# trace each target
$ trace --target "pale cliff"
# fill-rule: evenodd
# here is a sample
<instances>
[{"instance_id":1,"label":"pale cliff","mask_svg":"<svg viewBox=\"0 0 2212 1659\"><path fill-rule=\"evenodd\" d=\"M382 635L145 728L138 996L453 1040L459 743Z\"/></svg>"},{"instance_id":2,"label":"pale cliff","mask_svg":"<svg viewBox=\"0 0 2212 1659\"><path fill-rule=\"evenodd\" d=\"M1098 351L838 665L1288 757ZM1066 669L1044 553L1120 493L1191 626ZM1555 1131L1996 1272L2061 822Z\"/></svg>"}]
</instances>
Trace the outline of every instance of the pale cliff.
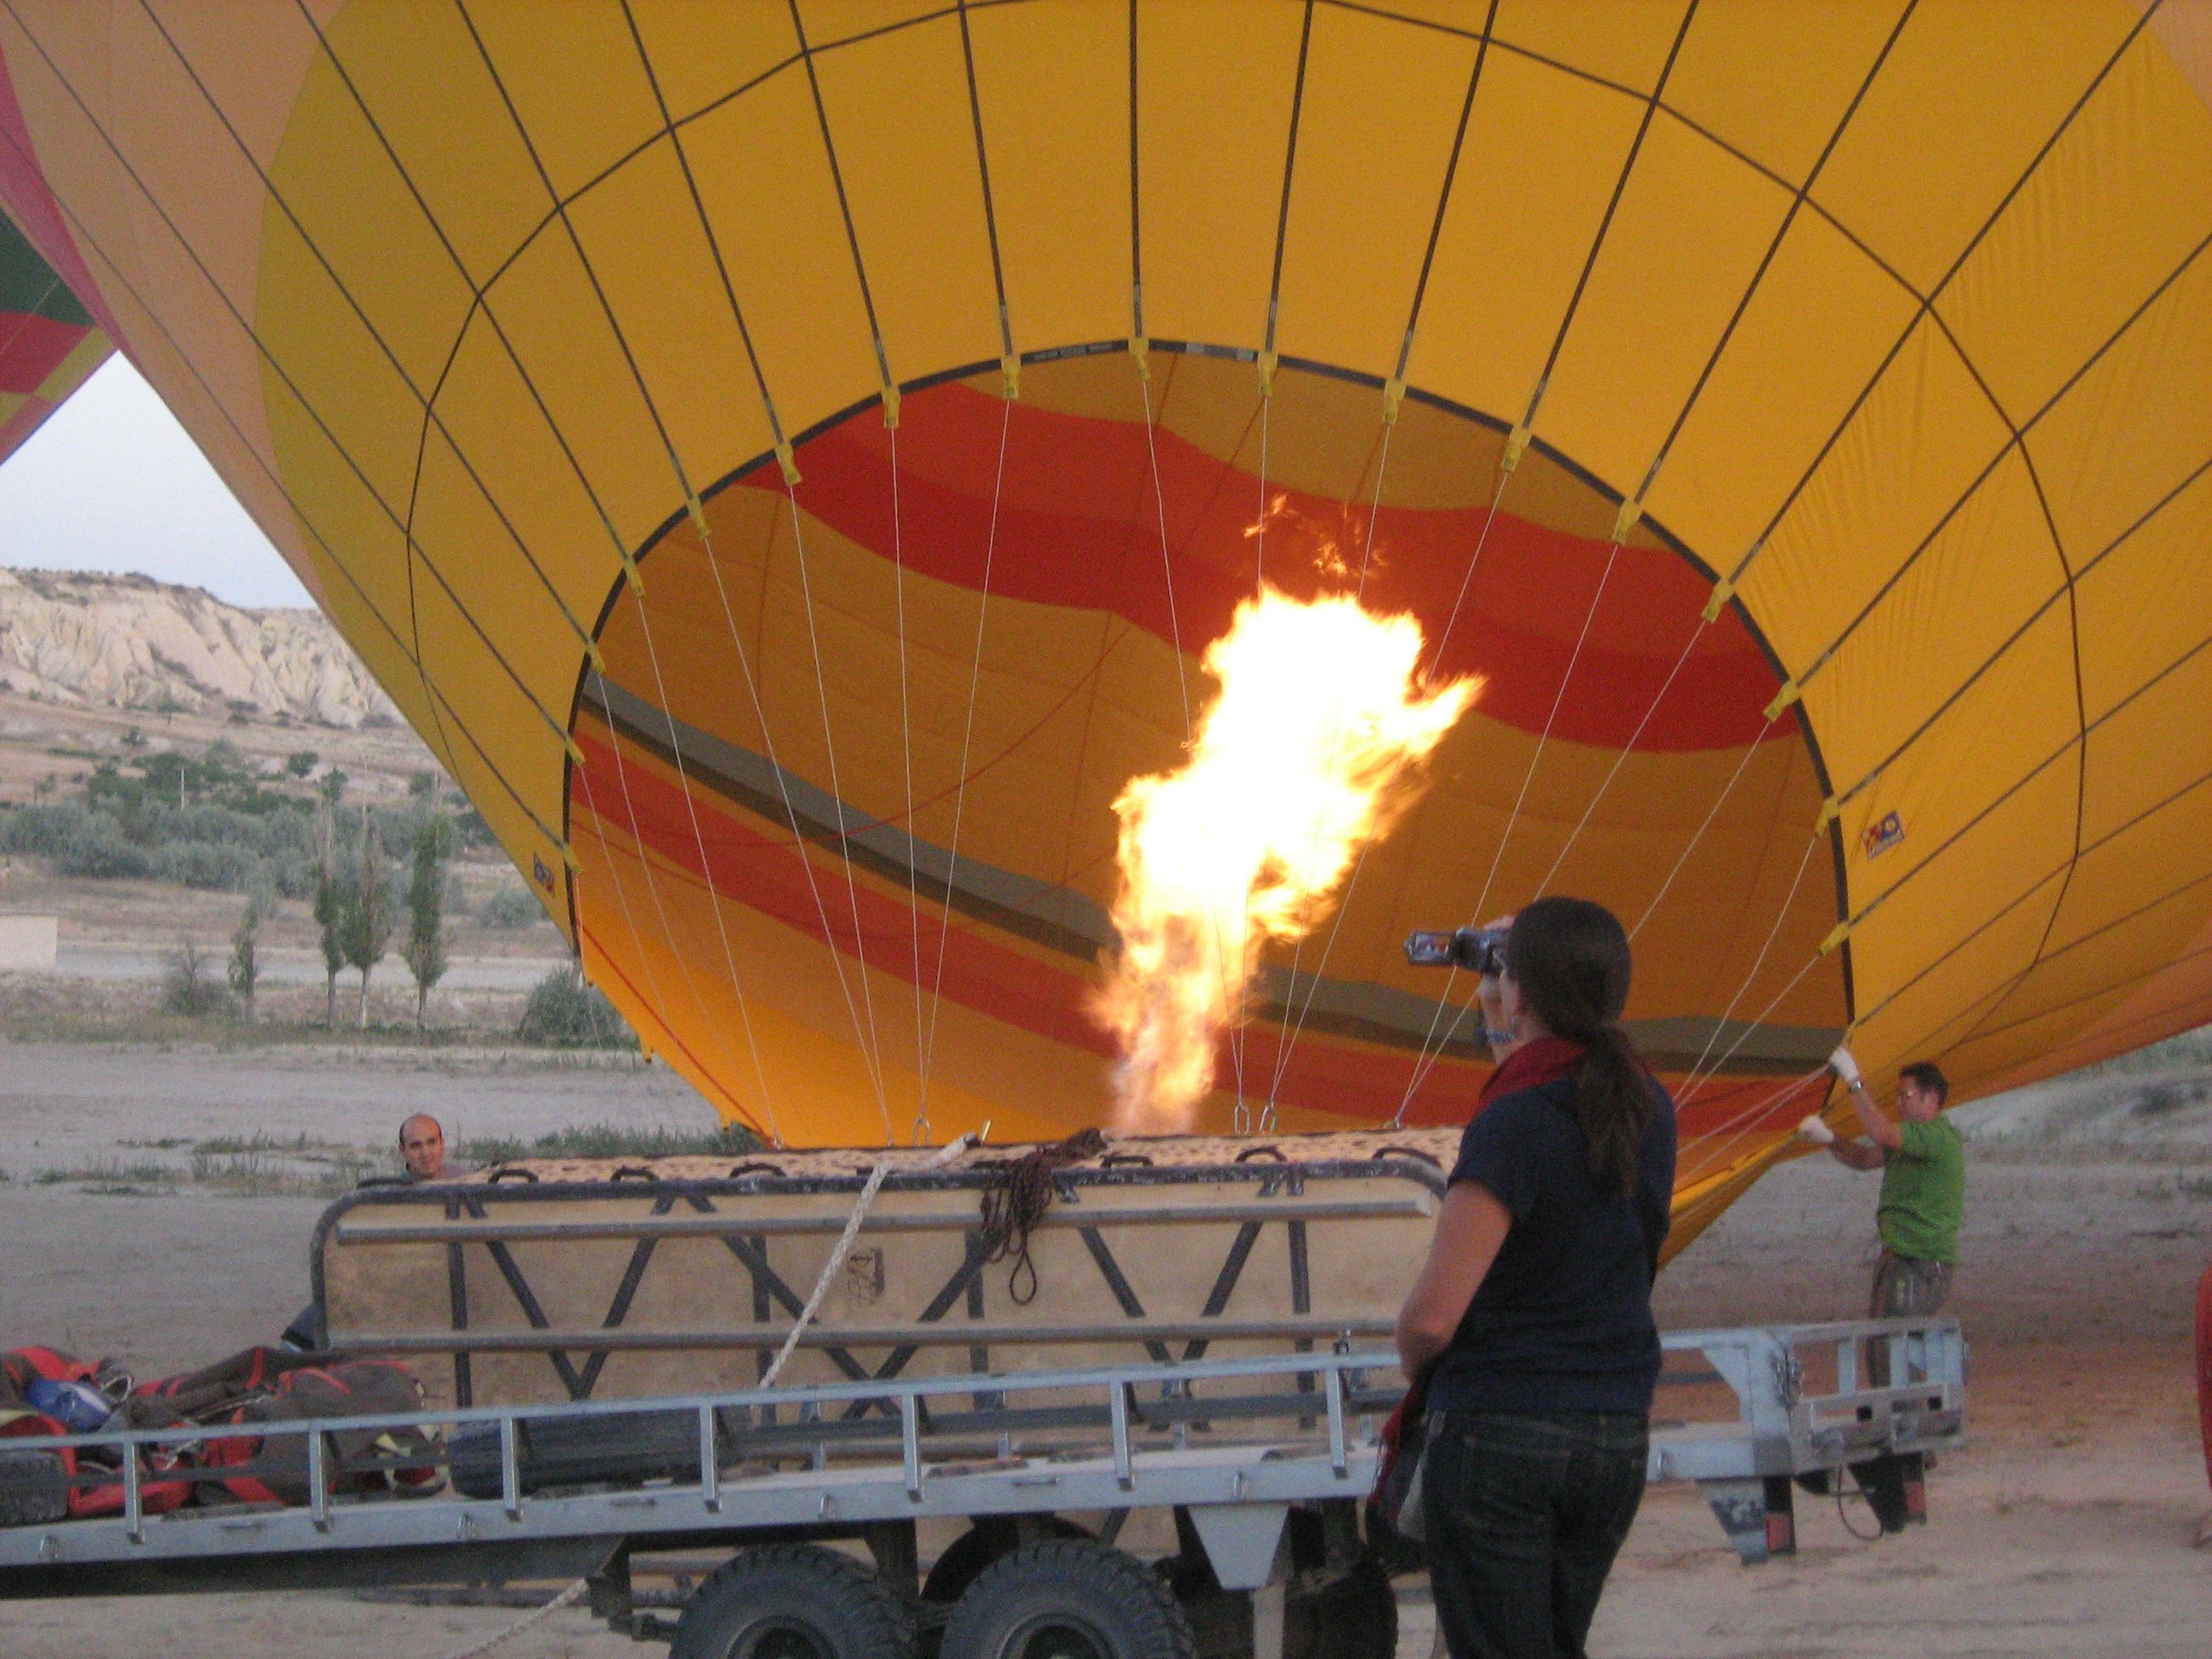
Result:
<instances>
[{"instance_id":1,"label":"pale cliff","mask_svg":"<svg viewBox=\"0 0 2212 1659\"><path fill-rule=\"evenodd\" d=\"M392 706L325 617L313 610L250 610L228 605L200 589L163 584L142 576L0 569L0 688L65 704L157 710L170 708L218 714L234 711L349 728L397 720Z\"/></svg>"}]
</instances>

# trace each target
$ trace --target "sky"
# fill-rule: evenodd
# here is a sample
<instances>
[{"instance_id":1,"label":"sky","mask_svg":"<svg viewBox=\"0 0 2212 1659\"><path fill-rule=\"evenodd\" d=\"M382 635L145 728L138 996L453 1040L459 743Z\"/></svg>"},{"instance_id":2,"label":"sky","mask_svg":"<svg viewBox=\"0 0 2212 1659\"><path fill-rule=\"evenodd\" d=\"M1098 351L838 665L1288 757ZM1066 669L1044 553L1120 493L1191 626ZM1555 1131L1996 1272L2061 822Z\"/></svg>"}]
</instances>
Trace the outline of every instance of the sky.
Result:
<instances>
[{"instance_id":1,"label":"sky","mask_svg":"<svg viewBox=\"0 0 2212 1659\"><path fill-rule=\"evenodd\" d=\"M136 369L118 353L0 467L0 567L143 573L167 582L202 586L228 603L251 607L309 605L307 592Z\"/></svg>"}]
</instances>

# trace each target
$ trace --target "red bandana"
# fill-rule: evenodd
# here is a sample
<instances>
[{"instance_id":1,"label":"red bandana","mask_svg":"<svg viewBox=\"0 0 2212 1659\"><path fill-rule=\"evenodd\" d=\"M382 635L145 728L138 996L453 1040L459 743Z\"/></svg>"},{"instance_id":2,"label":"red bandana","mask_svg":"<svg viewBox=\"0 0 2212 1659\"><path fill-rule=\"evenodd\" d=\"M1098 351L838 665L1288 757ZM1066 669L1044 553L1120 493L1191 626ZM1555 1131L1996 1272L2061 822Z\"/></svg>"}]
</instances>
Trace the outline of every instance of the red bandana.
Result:
<instances>
[{"instance_id":1,"label":"red bandana","mask_svg":"<svg viewBox=\"0 0 2212 1659\"><path fill-rule=\"evenodd\" d=\"M1501 1095L1548 1084L1574 1073L1588 1050L1588 1046L1552 1036L1533 1040L1515 1049L1493 1072L1484 1085L1478 1101L1478 1110Z\"/></svg>"}]
</instances>

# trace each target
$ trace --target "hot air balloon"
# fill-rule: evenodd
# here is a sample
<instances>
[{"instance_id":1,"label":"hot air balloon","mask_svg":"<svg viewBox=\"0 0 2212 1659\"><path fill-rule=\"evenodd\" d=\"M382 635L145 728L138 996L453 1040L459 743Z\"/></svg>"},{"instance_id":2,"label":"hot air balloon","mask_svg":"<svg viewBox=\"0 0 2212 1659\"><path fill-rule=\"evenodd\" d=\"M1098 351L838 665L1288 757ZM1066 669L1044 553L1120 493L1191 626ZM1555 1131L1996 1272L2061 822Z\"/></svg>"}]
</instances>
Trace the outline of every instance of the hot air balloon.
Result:
<instances>
[{"instance_id":1,"label":"hot air balloon","mask_svg":"<svg viewBox=\"0 0 2212 1659\"><path fill-rule=\"evenodd\" d=\"M1439 675L1481 675L1483 694L1435 751L1422 799L1364 853L1322 927L1267 959L1200 1119L1309 1127L1462 1117L1484 1065L1464 997L1400 954L1409 928L1466 922L1550 890L1601 897L1636 927L1635 1030L1683 1099L1682 1238L1784 1152L1840 1036L1874 1069L1933 1055L1970 1094L2060 1071L2212 1018L2212 51L2201 5L1740 0L920 3L370 5L0 0L0 204L143 370L471 798L643 1039L728 1115L792 1143L1062 1133L1099 1115L1110 1046L1089 1003L1110 952L1116 795L1176 762L1207 693L1199 655L1261 585L1417 617Z\"/></svg>"},{"instance_id":2,"label":"hot air balloon","mask_svg":"<svg viewBox=\"0 0 2212 1659\"><path fill-rule=\"evenodd\" d=\"M112 346L70 289L4 216L0 216L0 463L3 461L112 355Z\"/></svg>"}]
</instances>

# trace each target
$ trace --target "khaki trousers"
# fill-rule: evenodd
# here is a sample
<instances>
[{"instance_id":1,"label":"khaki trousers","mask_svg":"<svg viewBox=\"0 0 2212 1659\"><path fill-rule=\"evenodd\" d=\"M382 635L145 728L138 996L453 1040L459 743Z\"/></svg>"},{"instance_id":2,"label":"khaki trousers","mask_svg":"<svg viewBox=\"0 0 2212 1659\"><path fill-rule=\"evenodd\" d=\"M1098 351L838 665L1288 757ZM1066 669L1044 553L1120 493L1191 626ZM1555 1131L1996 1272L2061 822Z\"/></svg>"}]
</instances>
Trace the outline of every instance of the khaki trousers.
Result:
<instances>
[{"instance_id":1,"label":"khaki trousers","mask_svg":"<svg viewBox=\"0 0 2212 1659\"><path fill-rule=\"evenodd\" d=\"M1948 1298L1954 1279L1954 1264L1899 1256L1886 1249L1881 1253L1873 1279L1869 1316L1876 1319L1925 1316L1939 1311ZM1869 1386L1879 1388L1889 1386L1888 1346L1885 1342L1869 1342L1866 1373Z\"/></svg>"}]
</instances>

